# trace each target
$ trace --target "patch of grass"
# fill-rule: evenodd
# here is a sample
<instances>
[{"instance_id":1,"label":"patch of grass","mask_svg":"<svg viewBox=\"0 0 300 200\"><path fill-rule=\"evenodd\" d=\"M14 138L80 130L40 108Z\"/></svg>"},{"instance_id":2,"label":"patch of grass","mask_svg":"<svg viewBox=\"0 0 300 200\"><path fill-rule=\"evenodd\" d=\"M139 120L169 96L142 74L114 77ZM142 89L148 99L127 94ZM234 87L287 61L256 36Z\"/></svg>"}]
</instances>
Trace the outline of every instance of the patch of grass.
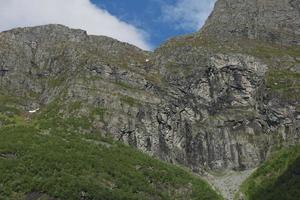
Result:
<instances>
[{"instance_id":1,"label":"patch of grass","mask_svg":"<svg viewBox=\"0 0 300 200\"><path fill-rule=\"evenodd\" d=\"M158 73L154 74L147 74L145 75L145 79L150 82L158 85L165 85L166 83L166 81L162 75Z\"/></svg>"},{"instance_id":2,"label":"patch of grass","mask_svg":"<svg viewBox=\"0 0 300 200\"><path fill-rule=\"evenodd\" d=\"M63 129L68 130L72 129L78 131L84 130L88 130L92 127L90 119L87 117L78 117L80 116L74 117L66 117L58 116L54 118L45 119L41 119L37 122L36 120L35 122L36 126L43 129L57 130L61 130Z\"/></svg>"},{"instance_id":3,"label":"patch of grass","mask_svg":"<svg viewBox=\"0 0 300 200\"><path fill-rule=\"evenodd\" d=\"M215 38L211 37L207 35L189 34L191 35L182 36L174 38L170 40L159 48L160 49L155 50L162 53L169 51L173 51L177 48L184 48L189 47L198 49L203 48L203 52L208 51L216 53L233 53L246 54L254 56L262 59L269 62L271 58L277 58L274 60L278 61L278 59L283 57L288 56L295 58L300 56L300 46L281 46L279 45L252 39L243 38L239 38L234 40L221 41Z\"/></svg>"},{"instance_id":4,"label":"patch of grass","mask_svg":"<svg viewBox=\"0 0 300 200\"><path fill-rule=\"evenodd\" d=\"M91 126L92 127L90 120L86 117L67 117L69 118L65 118L61 119L62 123L66 124L69 128L82 129L88 130Z\"/></svg>"},{"instance_id":5,"label":"patch of grass","mask_svg":"<svg viewBox=\"0 0 300 200\"><path fill-rule=\"evenodd\" d=\"M24 124L26 123L22 112L19 108L18 104L20 104L20 101L16 98L4 95L0 95L0 127L3 126L18 124Z\"/></svg>"},{"instance_id":6,"label":"patch of grass","mask_svg":"<svg viewBox=\"0 0 300 200\"><path fill-rule=\"evenodd\" d=\"M74 111L78 111L82 106L82 102L78 101L71 103L68 105L68 111L70 112Z\"/></svg>"},{"instance_id":7,"label":"patch of grass","mask_svg":"<svg viewBox=\"0 0 300 200\"><path fill-rule=\"evenodd\" d=\"M63 85L61 84L65 81L65 77L62 77L54 78L53 77L49 79L48 82L49 86L52 88L54 88Z\"/></svg>"},{"instance_id":8,"label":"patch of grass","mask_svg":"<svg viewBox=\"0 0 300 200\"><path fill-rule=\"evenodd\" d=\"M272 157L261 166L257 170L257 171L246 180L241 187L241 191L246 195L246 199L249 200L298 200L300 196L300 146L296 146L289 149L282 150Z\"/></svg>"},{"instance_id":9,"label":"patch of grass","mask_svg":"<svg viewBox=\"0 0 300 200\"><path fill-rule=\"evenodd\" d=\"M11 125L11 124L15 124L15 121L9 117L7 117L7 116L0 113L0 126Z\"/></svg>"},{"instance_id":10,"label":"patch of grass","mask_svg":"<svg viewBox=\"0 0 300 200\"><path fill-rule=\"evenodd\" d=\"M0 152L11 152L16 155L16 159L6 159L0 158L0 199L24 199L27 194L34 192L39 192L55 198L68 200L81 199L103 199L107 200L128 199L197 199L213 200L222 199L210 187L208 184L192 176L181 169L154 159L138 151L117 142L99 137L87 137L81 134L77 134L63 129L57 129L49 134L38 134L43 130L30 126L15 126L11 127L5 127L0 129ZM100 141L100 143L94 142L89 142L91 139ZM102 145L109 142L110 146Z\"/></svg>"},{"instance_id":11,"label":"patch of grass","mask_svg":"<svg viewBox=\"0 0 300 200\"><path fill-rule=\"evenodd\" d=\"M21 111L13 106L5 105L0 105L0 113L4 114L8 116L20 115L21 113Z\"/></svg>"},{"instance_id":12,"label":"patch of grass","mask_svg":"<svg viewBox=\"0 0 300 200\"><path fill-rule=\"evenodd\" d=\"M167 67L168 72L179 75L180 74L185 75L183 76L187 76L191 74L192 72L192 67L188 66L182 66L176 63L170 63L170 62L166 64L166 69Z\"/></svg>"},{"instance_id":13,"label":"patch of grass","mask_svg":"<svg viewBox=\"0 0 300 200\"><path fill-rule=\"evenodd\" d=\"M267 74L267 86L272 89L275 90L279 90L296 89L300 89L300 73L289 71L291 70L285 69L287 70L270 70Z\"/></svg>"},{"instance_id":14,"label":"patch of grass","mask_svg":"<svg viewBox=\"0 0 300 200\"><path fill-rule=\"evenodd\" d=\"M54 100L56 101L52 101L49 105L48 103L47 107L42 108L41 113L40 115L36 116L35 115L35 120L46 121L53 119L58 118L61 116L60 112L61 104L59 100Z\"/></svg>"},{"instance_id":15,"label":"patch of grass","mask_svg":"<svg viewBox=\"0 0 300 200\"><path fill-rule=\"evenodd\" d=\"M20 115L21 113L20 109L18 107L21 103L21 101L17 98L12 97L0 94L0 113L10 116L16 115Z\"/></svg>"},{"instance_id":16,"label":"patch of grass","mask_svg":"<svg viewBox=\"0 0 300 200\"><path fill-rule=\"evenodd\" d=\"M113 83L117 84L116 85L122 88L130 90L137 90L137 88L135 88L132 86L126 83L119 81Z\"/></svg>"},{"instance_id":17,"label":"patch of grass","mask_svg":"<svg viewBox=\"0 0 300 200\"><path fill-rule=\"evenodd\" d=\"M281 98L289 100L299 100L300 98L300 73L290 71L290 70L286 69L284 70L270 70L267 74L266 79L266 83L267 87L271 89L271 91L277 93Z\"/></svg>"},{"instance_id":18,"label":"patch of grass","mask_svg":"<svg viewBox=\"0 0 300 200\"><path fill-rule=\"evenodd\" d=\"M129 96L122 96L121 99L121 101L127 104L132 107L139 105L139 102L135 99Z\"/></svg>"},{"instance_id":19,"label":"patch of grass","mask_svg":"<svg viewBox=\"0 0 300 200\"><path fill-rule=\"evenodd\" d=\"M92 111L92 116L98 116L102 122L103 120L104 122L105 115L107 111L107 108L97 107L99 108L94 108Z\"/></svg>"}]
</instances>

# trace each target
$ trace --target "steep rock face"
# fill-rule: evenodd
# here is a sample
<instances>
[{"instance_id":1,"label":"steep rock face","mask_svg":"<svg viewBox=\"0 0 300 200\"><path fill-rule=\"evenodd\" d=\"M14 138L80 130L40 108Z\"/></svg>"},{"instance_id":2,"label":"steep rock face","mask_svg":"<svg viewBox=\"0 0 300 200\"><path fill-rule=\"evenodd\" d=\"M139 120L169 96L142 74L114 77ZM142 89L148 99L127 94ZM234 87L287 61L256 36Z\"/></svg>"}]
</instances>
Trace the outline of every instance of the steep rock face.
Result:
<instances>
[{"instance_id":1,"label":"steep rock face","mask_svg":"<svg viewBox=\"0 0 300 200\"><path fill-rule=\"evenodd\" d=\"M34 102L36 99L41 104L47 104L50 102L66 88L76 87L76 84L80 84L80 79L84 78L86 80L98 74L112 82L117 84L122 85L123 79L128 79L133 86L144 84L141 76L136 73L127 74L125 69L133 69L130 71L136 71L138 65L144 64L148 53L130 45L116 41L110 38L99 36L88 36L85 31L70 29L64 26L58 25L50 25L31 28L17 29L7 32L0 33L1 51L0 49L1 77L1 90L11 94L25 97ZM139 68L139 73L143 73L143 69Z\"/></svg>"},{"instance_id":2,"label":"steep rock face","mask_svg":"<svg viewBox=\"0 0 300 200\"><path fill-rule=\"evenodd\" d=\"M275 146L299 143L299 122L296 118L295 107L283 102L281 104L277 101L268 97L265 82L265 77L269 67L259 59L251 56L231 53L223 54L202 51L199 47L178 47L175 52L172 46L172 53L168 55L168 50L163 48L158 50L158 67L169 84L167 95L162 97L167 103L158 116L160 136L160 156L164 159L189 166L196 172L206 169L234 169L238 170L252 168L260 164ZM161 56L163 54L168 57Z\"/></svg>"},{"instance_id":3,"label":"steep rock face","mask_svg":"<svg viewBox=\"0 0 300 200\"><path fill-rule=\"evenodd\" d=\"M216 4L213 12L207 21L206 24L202 30L203 33L216 36L222 40L234 37L242 37L267 41L285 45L299 45L300 37L300 2L297 0L219 0Z\"/></svg>"},{"instance_id":4,"label":"steep rock face","mask_svg":"<svg viewBox=\"0 0 300 200\"><path fill-rule=\"evenodd\" d=\"M299 143L300 114L298 93L300 86L298 69L300 57L298 49L284 49L279 46L264 43L259 39L271 41L268 33L273 32L273 24L278 22L276 16L289 18L286 32L278 32L274 42L286 44L299 44L297 37L299 25L296 11L289 7L284 6L282 12L277 10L279 5L287 5L286 1L278 1L271 7L267 7L266 16L259 15L257 28L244 35L245 22L253 23L252 10L271 1L231 1L219 0L214 11L202 32L188 36L172 39L153 53L145 52L135 47L106 37L90 36L83 31L70 29L60 25L51 25L21 29L16 29L0 34L0 59L1 93L12 96L18 96L24 100L20 106L26 111L41 107L41 114L47 115L47 110L55 110L55 118L77 117L80 131L100 131L157 157L170 162L184 165L198 172L205 170L230 169L241 170L255 167L261 163L274 148ZM254 39L247 43L225 43L221 37L233 34L230 30L234 25L239 36ZM225 24L219 23L221 14L226 19ZM233 20L230 13L236 13L238 18ZM226 24L237 21L242 24ZM235 12L229 11L236 6ZM244 8L250 12L242 12ZM261 29L268 32L260 32Z\"/></svg>"}]
</instances>

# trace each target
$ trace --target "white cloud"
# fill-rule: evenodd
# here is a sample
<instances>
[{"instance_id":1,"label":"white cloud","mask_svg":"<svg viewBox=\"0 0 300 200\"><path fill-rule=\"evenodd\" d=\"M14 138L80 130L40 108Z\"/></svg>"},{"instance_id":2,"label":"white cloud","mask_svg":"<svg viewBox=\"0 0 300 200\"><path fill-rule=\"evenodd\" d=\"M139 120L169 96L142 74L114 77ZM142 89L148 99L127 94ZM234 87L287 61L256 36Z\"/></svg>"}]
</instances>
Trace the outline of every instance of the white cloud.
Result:
<instances>
[{"instance_id":1,"label":"white cloud","mask_svg":"<svg viewBox=\"0 0 300 200\"><path fill-rule=\"evenodd\" d=\"M171 22L175 24L175 28L180 29L188 30L192 30L193 31L198 30L204 25L205 21L211 12L213 8L214 4L216 0L177 0L177 2L173 5L166 5L162 6L163 19L166 21Z\"/></svg>"},{"instance_id":2,"label":"white cloud","mask_svg":"<svg viewBox=\"0 0 300 200\"><path fill-rule=\"evenodd\" d=\"M150 45L146 41L146 33L127 23L121 21L106 11L97 7L90 2L90 0L0 0L0 31L2 31L17 27L34 26L48 24L50 23L61 24L74 28L84 29L90 34L107 36L126 42L133 44L143 49L151 49Z\"/></svg>"}]
</instances>

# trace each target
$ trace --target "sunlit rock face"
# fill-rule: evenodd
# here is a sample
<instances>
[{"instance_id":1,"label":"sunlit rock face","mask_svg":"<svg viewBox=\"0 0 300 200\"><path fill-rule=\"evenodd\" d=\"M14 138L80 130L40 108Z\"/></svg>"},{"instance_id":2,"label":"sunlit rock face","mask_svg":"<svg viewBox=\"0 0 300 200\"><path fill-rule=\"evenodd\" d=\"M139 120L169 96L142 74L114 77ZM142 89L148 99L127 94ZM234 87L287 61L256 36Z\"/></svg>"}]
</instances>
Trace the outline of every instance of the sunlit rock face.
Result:
<instances>
[{"instance_id":1,"label":"sunlit rock face","mask_svg":"<svg viewBox=\"0 0 300 200\"><path fill-rule=\"evenodd\" d=\"M271 42L284 45L300 45L300 2L297 0L256 0L258 1L250 0L218 0L214 10L203 29L202 32L208 34L212 34L222 40L234 37L245 37L253 39L257 39Z\"/></svg>"}]
</instances>

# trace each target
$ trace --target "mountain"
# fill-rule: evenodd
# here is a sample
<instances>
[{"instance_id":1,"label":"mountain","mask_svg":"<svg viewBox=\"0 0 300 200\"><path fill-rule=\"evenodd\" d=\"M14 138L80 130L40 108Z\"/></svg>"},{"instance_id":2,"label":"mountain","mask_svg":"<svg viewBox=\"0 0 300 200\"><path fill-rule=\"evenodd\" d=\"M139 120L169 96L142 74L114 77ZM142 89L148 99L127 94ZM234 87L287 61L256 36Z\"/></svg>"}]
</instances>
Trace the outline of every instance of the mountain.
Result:
<instances>
[{"instance_id":1,"label":"mountain","mask_svg":"<svg viewBox=\"0 0 300 200\"><path fill-rule=\"evenodd\" d=\"M239 175L257 168L276 151L299 143L300 113L300 87L299 2L283 0L219 0L203 28L196 33L171 39L153 52L143 51L133 46L107 37L87 35L85 31L71 29L61 25L49 25L27 28L19 28L0 33L0 46L1 104L0 127L14 127L24 121L44 132L55 130L60 127L60 131L68 133L68 129L79 135L99 134L103 137L110 137L140 150L149 155L170 163L186 167L193 172L204 176L209 181L218 174L230 172ZM215 184L226 199L232 199L245 177L236 179L237 183ZM4 150L10 152L14 150Z\"/></svg>"}]
</instances>

